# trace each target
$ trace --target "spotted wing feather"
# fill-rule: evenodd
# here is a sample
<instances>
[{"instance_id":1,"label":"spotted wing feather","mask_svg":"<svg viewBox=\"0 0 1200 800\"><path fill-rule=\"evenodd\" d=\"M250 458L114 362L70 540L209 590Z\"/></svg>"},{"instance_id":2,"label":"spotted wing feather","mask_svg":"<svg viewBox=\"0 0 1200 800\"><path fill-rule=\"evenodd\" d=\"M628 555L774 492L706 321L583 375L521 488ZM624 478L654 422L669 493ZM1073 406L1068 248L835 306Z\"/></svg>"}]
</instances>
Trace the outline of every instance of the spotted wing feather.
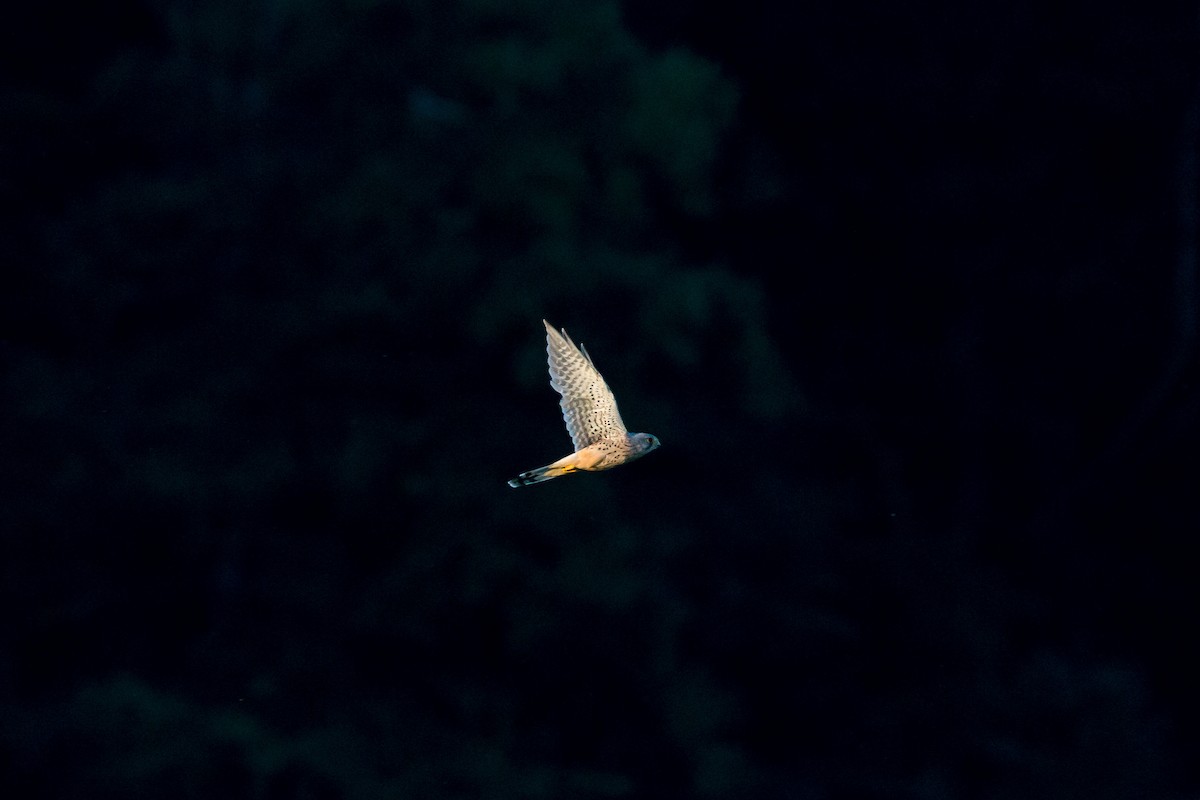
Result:
<instances>
[{"instance_id":1,"label":"spotted wing feather","mask_svg":"<svg viewBox=\"0 0 1200 800\"><path fill-rule=\"evenodd\" d=\"M567 429L577 451L604 439L624 436L627 432L618 410L615 398L585 349L576 346L564 330L560 333L544 322L547 332L547 348L551 386L562 396L560 404Z\"/></svg>"}]
</instances>

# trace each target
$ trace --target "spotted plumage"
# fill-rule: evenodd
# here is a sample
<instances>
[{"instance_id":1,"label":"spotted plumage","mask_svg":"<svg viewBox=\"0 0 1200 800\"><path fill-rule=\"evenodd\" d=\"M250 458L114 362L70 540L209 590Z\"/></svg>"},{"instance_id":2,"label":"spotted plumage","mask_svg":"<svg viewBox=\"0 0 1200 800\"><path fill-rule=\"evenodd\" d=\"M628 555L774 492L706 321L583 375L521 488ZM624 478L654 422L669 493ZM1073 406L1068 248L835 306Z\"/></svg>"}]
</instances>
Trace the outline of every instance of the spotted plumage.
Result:
<instances>
[{"instance_id":1,"label":"spotted plumage","mask_svg":"<svg viewBox=\"0 0 1200 800\"><path fill-rule=\"evenodd\" d=\"M515 487L541 482L577 471L601 471L629 462L657 448L660 443L656 436L643 433L628 433L619 413L615 398L584 347L575 345L564 329L560 333L543 320L547 335L547 350L551 385L561 396L560 405L565 423L576 451L549 465L523 473L508 482L510 486Z\"/></svg>"}]
</instances>

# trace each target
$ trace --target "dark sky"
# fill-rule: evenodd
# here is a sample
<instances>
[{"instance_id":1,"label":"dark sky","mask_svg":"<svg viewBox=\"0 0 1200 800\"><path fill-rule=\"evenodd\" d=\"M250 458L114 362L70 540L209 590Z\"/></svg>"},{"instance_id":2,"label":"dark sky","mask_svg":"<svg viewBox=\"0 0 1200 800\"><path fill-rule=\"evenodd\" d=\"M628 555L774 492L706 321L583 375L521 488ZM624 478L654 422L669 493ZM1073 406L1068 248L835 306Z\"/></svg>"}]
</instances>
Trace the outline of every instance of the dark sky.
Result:
<instances>
[{"instance_id":1,"label":"dark sky","mask_svg":"<svg viewBox=\"0 0 1200 800\"><path fill-rule=\"evenodd\" d=\"M0 241L6 265L0 312L4 393L0 560L0 780L30 797L839 798L1187 798L1200 788L1194 559L1200 465L1200 78L1195 5L1132 9L1089 4L661 2L212 2L26 8L8 20L0 49ZM543 317L586 343L632 427L661 437L662 449L619 470L511 490L505 480L569 452L545 369Z\"/></svg>"}]
</instances>

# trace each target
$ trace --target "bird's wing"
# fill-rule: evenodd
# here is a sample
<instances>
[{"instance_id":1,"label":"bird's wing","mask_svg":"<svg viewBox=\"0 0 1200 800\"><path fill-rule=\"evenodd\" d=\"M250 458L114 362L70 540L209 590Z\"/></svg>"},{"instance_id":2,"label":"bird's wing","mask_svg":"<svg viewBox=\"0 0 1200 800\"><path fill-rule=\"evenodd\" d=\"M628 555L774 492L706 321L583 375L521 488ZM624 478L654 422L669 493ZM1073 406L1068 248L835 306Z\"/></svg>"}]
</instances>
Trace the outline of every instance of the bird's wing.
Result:
<instances>
[{"instance_id":1,"label":"bird's wing","mask_svg":"<svg viewBox=\"0 0 1200 800\"><path fill-rule=\"evenodd\" d=\"M575 345L563 329L561 334L543 320L547 333L547 349L551 385L562 397L560 404L567 429L571 437L576 451L603 439L626 435L626 428L620 416L614 396L592 361L586 350Z\"/></svg>"}]
</instances>

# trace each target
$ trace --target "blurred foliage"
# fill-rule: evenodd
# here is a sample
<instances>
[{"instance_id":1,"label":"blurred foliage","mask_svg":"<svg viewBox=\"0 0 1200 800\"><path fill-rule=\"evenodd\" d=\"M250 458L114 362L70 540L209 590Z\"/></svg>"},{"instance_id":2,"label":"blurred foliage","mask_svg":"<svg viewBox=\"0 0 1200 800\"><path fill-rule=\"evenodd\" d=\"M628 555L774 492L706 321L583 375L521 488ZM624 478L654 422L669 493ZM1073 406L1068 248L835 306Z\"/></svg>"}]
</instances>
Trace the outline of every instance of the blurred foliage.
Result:
<instances>
[{"instance_id":1,"label":"blurred foliage","mask_svg":"<svg viewBox=\"0 0 1200 800\"><path fill-rule=\"evenodd\" d=\"M8 298L8 388L18 398L10 477L32 499L6 511L19 536L5 559L8 599L40 611L9 629L12 680L32 697L37 737L6 727L23 769L47 777L72 752L72 791L102 785L115 798L189 791L193 796L379 795L626 797L647 780L709 793L739 782L750 766L728 745L724 692L676 650L687 603L661 574L690 538L671 508L631 519L602 484L576 486L578 494L511 497L503 479L565 446L545 382L539 317L608 336L601 355L628 408L681 448L706 412L653 399L675 382L702 380L706 352L720 336L728 406L709 410L765 419L796 409L795 394L765 331L755 286L718 268L688 269L660 232L662 215L712 212L711 167L736 94L713 66L681 51L651 54L626 33L616 3L253 3L166 4L158 20L163 41L116 52L75 105L31 97L48 128L86 127L97 165L30 218L21 277L31 294ZM631 768L628 758L661 758L646 742L668 740L675 764ZM585 720L611 700L628 709L591 729ZM582 502L597 508L568 534L560 526Z\"/></svg>"},{"instance_id":2,"label":"blurred foliage","mask_svg":"<svg viewBox=\"0 0 1200 800\"><path fill-rule=\"evenodd\" d=\"M865 441L872 423L812 408L768 322L779 301L750 276L682 252L673 231L708 228L725 209L718 177L722 143L737 124L739 93L715 65L678 47L646 48L625 28L618 3L541 0L216 2L154 4L144 36L107 54L78 86L4 87L6 186L25 199L3 234L13 290L0 295L7 406L0 592L13 614L0 631L0 778L33 796L176 797L1146 797L1164 788L1163 724L1136 670L1022 632L1044 609L970 548L916 532L892 511L909 487ZM546 387L542 316L587 342L634 427L659 434L666 446L636 467L513 494L503 480L566 452L552 392Z\"/></svg>"}]
</instances>

